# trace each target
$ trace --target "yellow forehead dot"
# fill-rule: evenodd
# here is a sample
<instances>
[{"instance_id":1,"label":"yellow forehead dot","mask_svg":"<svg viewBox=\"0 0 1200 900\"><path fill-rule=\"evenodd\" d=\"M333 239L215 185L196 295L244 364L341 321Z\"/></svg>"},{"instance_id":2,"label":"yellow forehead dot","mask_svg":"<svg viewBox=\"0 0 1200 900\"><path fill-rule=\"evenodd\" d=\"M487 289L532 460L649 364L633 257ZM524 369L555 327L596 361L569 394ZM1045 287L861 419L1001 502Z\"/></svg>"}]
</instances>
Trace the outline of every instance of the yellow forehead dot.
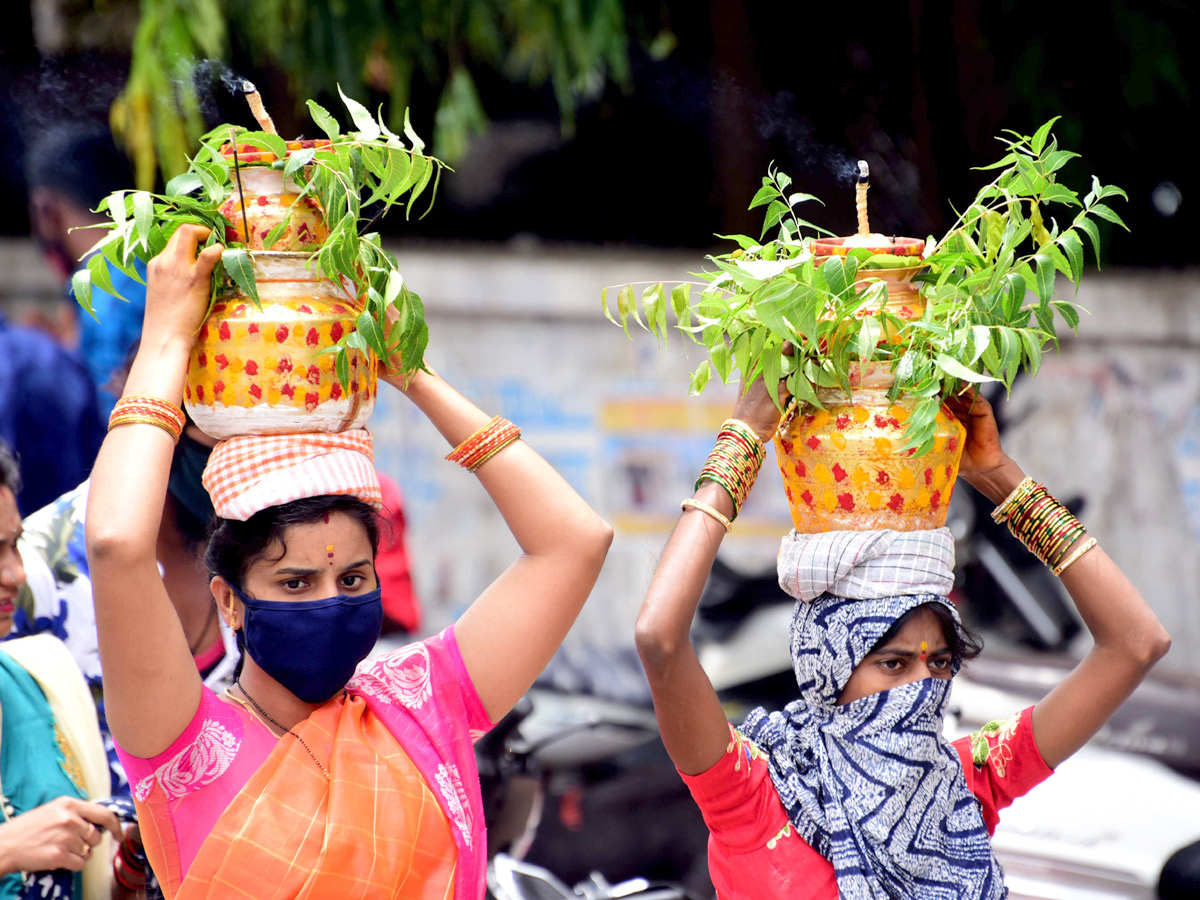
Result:
<instances>
[{"instance_id":1,"label":"yellow forehead dot","mask_svg":"<svg viewBox=\"0 0 1200 900\"><path fill-rule=\"evenodd\" d=\"M923 640L920 643L920 650L923 655L927 652L927 642Z\"/></svg>"},{"instance_id":2,"label":"yellow forehead dot","mask_svg":"<svg viewBox=\"0 0 1200 900\"><path fill-rule=\"evenodd\" d=\"M334 548L334 545L330 544L332 545L327 545L325 549L326 549L327 552L333 552Z\"/></svg>"}]
</instances>

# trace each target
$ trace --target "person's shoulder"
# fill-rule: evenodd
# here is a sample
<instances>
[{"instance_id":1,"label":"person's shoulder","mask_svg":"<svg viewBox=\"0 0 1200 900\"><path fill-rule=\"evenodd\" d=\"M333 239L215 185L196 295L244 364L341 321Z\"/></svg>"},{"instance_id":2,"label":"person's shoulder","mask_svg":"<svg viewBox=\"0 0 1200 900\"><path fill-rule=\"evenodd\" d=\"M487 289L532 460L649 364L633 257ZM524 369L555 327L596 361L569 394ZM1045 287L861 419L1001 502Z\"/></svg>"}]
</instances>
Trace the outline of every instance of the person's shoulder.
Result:
<instances>
[{"instance_id":1,"label":"person's shoulder","mask_svg":"<svg viewBox=\"0 0 1200 900\"><path fill-rule=\"evenodd\" d=\"M985 823L991 833L999 819L999 812L1052 774L1036 745L1032 725L1032 706L1016 713L1008 719L988 722L971 734L954 742L961 759L970 789L982 804Z\"/></svg>"}]
</instances>

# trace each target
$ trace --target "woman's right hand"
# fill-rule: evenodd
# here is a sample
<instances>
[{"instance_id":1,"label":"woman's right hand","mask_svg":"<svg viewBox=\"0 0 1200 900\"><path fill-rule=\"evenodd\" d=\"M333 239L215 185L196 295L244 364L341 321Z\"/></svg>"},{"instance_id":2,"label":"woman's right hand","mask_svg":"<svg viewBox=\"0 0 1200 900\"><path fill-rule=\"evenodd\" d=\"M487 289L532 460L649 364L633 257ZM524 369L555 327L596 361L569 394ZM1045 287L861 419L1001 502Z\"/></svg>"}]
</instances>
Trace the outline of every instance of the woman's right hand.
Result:
<instances>
[{"instance_id":1,"label":"woman's right hand","mask_svg":"<svg viewBox=\"0 0 1200 900\"><path fill-rule=\"evenodd\" d=\"M117 816L104 806L64 796L17 816L0 826L0 874L22 871L35 872L63 869L81 871L106 830L120 841L121 829Z\"/></svg>"},{"instance_id":2,"label":"woman's right hand","mask_svg":"<svg viewBox=\"0 0 1200 900\"><path fill-rule=\"evenodd\" d=\"M211 274L224 249L217 243L197 253L200 243L208 237L210 229L198 225L184 224L177 229L162 252L151 260L148 267L146 306L142 340L152 346L160 342L181 339L190 347L207 313L211 292Z\"/></svg>"},{"instance_id":3,"label":"woman's right hand","mask_svg":"<svg viewBox=\"0 0 1200 900\"><path fill-rule=\"evenodd\" d=\"M765 444L770 442L773 438L789 402L789 397L785 382L781 381L777 387L778 406L760 377L753 382L748 389L742 383L737 401L732 412L732 417L744 422L754 430ZM789 341L783 345L782 351L785 356L792 356L792 346Z\"/></svg>"}]
</instances>

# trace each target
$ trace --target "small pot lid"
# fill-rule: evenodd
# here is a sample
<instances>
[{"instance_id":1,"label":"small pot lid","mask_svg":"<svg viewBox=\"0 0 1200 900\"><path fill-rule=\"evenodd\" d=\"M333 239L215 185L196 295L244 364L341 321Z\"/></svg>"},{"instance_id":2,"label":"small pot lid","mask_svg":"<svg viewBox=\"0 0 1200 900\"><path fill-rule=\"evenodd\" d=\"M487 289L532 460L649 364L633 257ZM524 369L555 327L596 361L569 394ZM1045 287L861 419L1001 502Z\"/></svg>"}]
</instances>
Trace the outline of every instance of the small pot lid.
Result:
<instances>
[{"instance_id":1,"label":"small pot lid","mask_svg":"<svg viewBox=\"0 0 1200 900\"><path fill-rule=\"evenodd\" d=\"M876 254L917 257L919 261L925 246L925 240L908 237L890 237L878 234L863 236L856 235L847 237L817 238L812 240L809 245L812 252L816 257L835 256L846 256L850 250L857 246L867 249Z\"/></svg>"},{"instance_id":2,"label":"small pot lid","mask_svg":"<svg viewBox=\"0 0 1200 900\"><path fill-rule=\"evenodd\" d=\"M273 153L255 146L238 144L237 149L237 160L239 164L269 164L277 161L277 156ZM329 139L309 140L291 140L287 144L288 152L293 152L304 149L331 150L332 143ZM227 159L233 160L233 144L226 143L220 149L220 153Z\"/></svg>"}]
</instances>

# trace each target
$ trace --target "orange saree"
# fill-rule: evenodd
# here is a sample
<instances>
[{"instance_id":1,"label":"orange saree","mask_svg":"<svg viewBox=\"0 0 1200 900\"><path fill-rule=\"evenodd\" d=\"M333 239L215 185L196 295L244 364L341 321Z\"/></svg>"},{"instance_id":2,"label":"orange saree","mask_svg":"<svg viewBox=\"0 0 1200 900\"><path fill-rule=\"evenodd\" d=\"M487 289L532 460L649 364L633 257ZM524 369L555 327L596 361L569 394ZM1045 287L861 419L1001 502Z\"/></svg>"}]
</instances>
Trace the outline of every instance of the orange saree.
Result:
<instances>
[{"instance_id":1,"label":"orange saree","mask_svg":"<svg viewBox=\"0 0 1200 900\"><path fill-rule=\"evenodd\" d=\"M407 900L447 900L453 896L457 852L448 821L414 764L379 718L369 715L363 698L352 695L326 703L293 730L312 751L312 757L297 738L286 734L222 814L175 892L166 883L167 896L185 900L204 898L403 898ZM328 780L317 762L328 770Z\"/></svg>"}]
</instances>

